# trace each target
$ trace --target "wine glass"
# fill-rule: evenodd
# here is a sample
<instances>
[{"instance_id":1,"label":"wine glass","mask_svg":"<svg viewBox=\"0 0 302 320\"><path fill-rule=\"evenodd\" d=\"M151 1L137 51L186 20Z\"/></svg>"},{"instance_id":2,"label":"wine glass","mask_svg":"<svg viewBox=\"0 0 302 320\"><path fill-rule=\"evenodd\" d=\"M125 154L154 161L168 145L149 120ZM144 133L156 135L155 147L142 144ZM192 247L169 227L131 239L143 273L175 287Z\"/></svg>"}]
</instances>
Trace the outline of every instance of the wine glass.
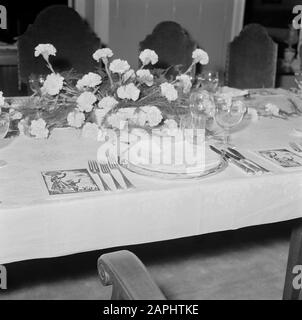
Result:
<instances>
[{"instance_id":1,"label":"wine glass","mask_svg":"<svg viewBox=\"0 0 302 320\"><path fill-rule=\"evenodd\" d=\"M37 75L31 74L29 77L28 83L31 90L35 95L40 94L41 89L45 81L45 76L43 75Z\"/></svg>"},{"instance_id":2,"label":"wine glass","mask_svg":"<svg viewBox=\"0 0 302 320\"><path fill-rule=\"evenodd\" d=\"M210 71L203 71L197 78L197 80L200 85L202 89L212 93L215 93L217 90L219 83L219 74L218 72L209 70Z\"/></svg>"},{"instance_id":3,"label":"wine glass","mask_svg":"<svg viewBox=\"0 0 302 320\"><path fill-rule=\"evenodd\" d=\"M243 102L240 98L236 98L227 96L220 95L216 95L214 98L216 108L214 117L216 122L224 131L223 144L226 145L230 145L230 130L237 125L242 121L247 109Z\"/></svg>"},{"instance_id":4,"label":"wine glass","mask_svg":"<svg viewBox=\"0 0 302 320\"><path fill-rule=\"evenodd\" d=\"M9 130L10 121L9 114L7 113L0 113L0 147L1 149L1 145ZM0 160L0 168L5 166L7 163L6 161L2 160Z\"/></svg>"}]
</instances>

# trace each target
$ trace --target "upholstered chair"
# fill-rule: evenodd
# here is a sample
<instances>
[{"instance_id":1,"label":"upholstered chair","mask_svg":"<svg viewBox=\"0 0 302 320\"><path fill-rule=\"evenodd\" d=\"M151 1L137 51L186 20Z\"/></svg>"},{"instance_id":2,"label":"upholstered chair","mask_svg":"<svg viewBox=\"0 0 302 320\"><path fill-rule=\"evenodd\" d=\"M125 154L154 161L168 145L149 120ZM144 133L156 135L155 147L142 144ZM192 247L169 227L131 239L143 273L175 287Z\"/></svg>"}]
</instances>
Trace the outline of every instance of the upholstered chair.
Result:
<instances>
[{"instance_id":1,"label":"upholstered chair","mask_svg":"<svg viewBox=\"0 0 302 320\"><path fill-rule=\"evenodd\" d=\"M186 71L192 62L192 52L196 49L197 45L192 39L188 32L178 23L170 21L165 21L160 23L154 28L153 32L142 41L139 46L139 50L150 49L155 51L159 57L159 62L153 66L149 65L150 68L163 69L171 68L167 74L174 76L181 72Z\"/></svg>"},{"instance_id":2,"label":"upholstered chair","mask_svg":"<svg viewBox=\"0 0 302 320\"><path fill-rule=\"evenodd\" d=\"M275 87L277 63L278 46L269 36L265 28L258 24L250 24L243 29L239 36L234 39L229 45L226 70L226 83L228 86L242 89L251 88L271 88Z\"/></svg>"},{"instance_id":3,"label":"upholstered chair","mask_svg":"<svg viewBox=\"0 0 302 320\"><path fill-rule=\"evenodd\" d=\"M38 15L33 25L30 25L27 30L18 40L19 64L19 83L28 83L28 77L32 74L45 74L49 72L43 59L34 57L34 50L37 45L49 43L54 45L57 49L57 53L56 57L50 57L50 61L54 67L55 71L60 71L73 69L80 73L86 73L93 70L97 67L97 63L93 60L92 55L101 45L100 41L87 24L74 9L61 5L56 5L47 8Z\"/></svg>"}]
</instances>

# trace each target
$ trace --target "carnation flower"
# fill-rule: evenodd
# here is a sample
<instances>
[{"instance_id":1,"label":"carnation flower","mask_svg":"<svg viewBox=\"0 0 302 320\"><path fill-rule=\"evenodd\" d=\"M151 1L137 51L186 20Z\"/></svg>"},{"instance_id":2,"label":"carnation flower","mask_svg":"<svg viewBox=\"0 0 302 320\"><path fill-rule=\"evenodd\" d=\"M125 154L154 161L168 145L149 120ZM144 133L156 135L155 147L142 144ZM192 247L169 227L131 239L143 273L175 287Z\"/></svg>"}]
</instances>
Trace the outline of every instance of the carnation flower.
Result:
<instances>
[{"instance_id":1,"label":"carnation flower","mask_svg":"<svg viewBox=\"0 0 302 320\"><path fill-rule=\"evenodd\" d=\"M146 114L146 123L147 121L150 127L154 127L158 125L162 120L163 119L161 111L156 107L154 106L145 106L141 108L142 112Z\"/></svg>"},{"instance_id":2,"label":"carnation flower","mask_svg":"<svg viewBox=\"0 0 302 320\"><path fill-rule=\"evenodd\" d=\"M9 113L11 119L14 120L18 120L22 119L23 116L21 112L14 110L16 109L10 108Z\"/></svg>"},{"instance_id":3,"label":"carnation flower","mask_svg":"<svg viewBox=\"0 0 302 320\"><path fill-rule=\"evenodd\" d=\"M64 78L59 74L51 73L53 74L48 75L41 89L42 94L48 94L54 96L54 95L58 95L62 89L64 84Z\"/></svg>"},{"instance_id":4,"label":"carnation flower","mask_svg":"<svg viewBox=\"0 0 302 320\"><path fill-rule=\"evenodd\" d=\"M269 103L265 105L265 111L268 113L272 114L274 116L279 116L279 111L280 111L278 107L275 105L271 103Z\"/></svg>"},{"instance_id":5,"label":"carnation flower","mask_svg":"<svg viewBox=\"0 0 302 320\"><path fill-rule=\"evenodd\" d=\"M0 107L4 106L5 102L5 100L3 96L3 92L1 90L0 92Z\"/></svg>"},{"instance_id":6,"label":"carnation flower","mask_svg":"<svg viewBox=\"0 0 302 320\"><path fill-rule=\"evenodd\" d=\"M152 86L154 81L154 77L149 70L139 70L137 71L138 81L147 85L148 86Z\"/></svg>"},{"instance_id":7,"label":"carnation flower","mask_svg":"<svg viewBox=\"0 0 302 320\"><path fill-rule=\"evenodd\" d=\"M164 133L170 136L175 136L180 133L179 132L178 125L176 121L172 119L168 119L164 122L163 131Z\"/></svg>"},{"instance_id":8,"label":"carnation flower","mask_svg":"<svg viewBox=\"0 0 302 320\"><path fill-rule=\"evenodd\" d=\"M31 123L30 130L30 134L35 137L39 139L43 139L47 138L49 134L49 130L46 127L46 123L43 119L39 119L37 120L33 120Z\"/></svg>"},{"instance_id":9,"label":"carnation flower","mask_svg":"<svg viewBox=\"0 0 302 320\"><path fill-rule=\"evenodd\" d=\"M106 96L108 97L105 97L99 102L98 107L101 109L106 109L108 111L114 108L118 103L118 101L114 98L110 96Z\"/></svg>"},{"instance_id":10,"label":"carnation flower","mask_svg":"<svg viewBox=\"0 0 302 320\"><path fill-rule=\"evenodd\" d=\"M145 66L151 63L153 65L155 65L158 61L158 56L155 51L148 49L144 49L146 50L142 51L139 57L143 65L144 66Z\"/></svg>"},{"instance_id":11,"label":"carnation flower","mask_svg":"<svg viewBox=\"0 0 302 320\"><path fill-rule=\"evenodd\" d=\"M84 113L77 110L76 111L70 112L67 117L68 125L75 128L80 128L83 124L85 121L85 117Z\"/></svg>"},{"instance_id":12,"label":"carnation flower","mask_svg":"<svg viewBox=\"0 0 302 320\"><path fill-rule=\"evenodd\" d=\"M110 71L112 71L114 73L123 74L129 70L130 68L130 66L127 61L118 59L112 61L109 67Z\"/></svg>"},{"instance_id":13,"label":"carnation flower","mask_svg":"<svg viewBox=\"0 0 302 320\"><path fill-rule=\"evenodd\" d=\"M123 81L126 82L130 79L136 78L135 77L135 71L132 69L130 69L130 70L126 72L123 76Z\"/></svg>"},{"instance_id":14,"label":"carnation flower","mask_svg":"<svg viewBox=\"0 0 302 320\"><path fill-rule=\"evenodd\" d=\"M126 125L126 121L121 118L118 113L117 113L110 115L107 120L108 124L114 128L121 130L123 130L124 129Z\"/></svg>"},{"instance_id":15,"label":"carnation flower","mask_svg":"<svg viewBox=\"0 0 302 320\"><path fill-rule=\"evenodd\" d=\"M177 91L172 84L166 82L162 84L161 85L161 92L164 97L166 97L169 102L177 100L178 96L178 92Z\"/></svg>"},{"instance_id":16,"label":"carnation flower","mask_svg":"<svg viewBox=\"0 0 302 320\"><path fill-rule=\"evenodd\" d=\"M93 105L97 100L96 96L92 93L90 92L84 92L78 97L77 102L78 106L80 111L85 112L91 112L93 108Z\"/></svg>"},{"instance_id":17,"label":"carnation flower","mask_svg":"<svg viewBox=\"0 0 302 320\"><path fill-rule=\"evenodd\" d=\"M84 138L96 140L98 139L99 129L97 124L91 123L87 123L83 126L82 131L82 137Z\"/></svg>"},{"instance_id":18,"label":"carnation flower","mask_svg":"<svg viewBox=\"0 0 302 320\"><path fill-rule=\"evenodd\" d=\"M179 81L181 86L183 89L183 91L185 94L190 92L191 88L192 88L192 84L190 76L183 74L184 75L177 76L176 79L177 80Z\"/></svg>"},{"instance_id":19,"label":"carnation flower","mask_svg":"<svg viewBox=\"0 0 302 320\"><path fill-rule=\"evenodd\" d=\"M207 53L203 50L201 49L197 49L193 52L192 57L194 59L194 63L199 63L203 65L207 65L209 62L209 57Z\"/></svg>"},{"instance_id":20,"label":"carnation flower","mask_svg":"<svg viewBox=\"0 0 302 320\"><path fill-rule=\"evenodd\" d=\"M35 54L34 52L35 57L42 55L45 60L47 61L49 60L49 56L56 56L57 51L55 47L51 44L39 44L35 49Z\"/></svg>"},{"instance_id":21,"label":"carnation flower","mask_svg":"<svg viewBox=\"0 0 302 320\"><path fill-rule=\"evenodd\" d=\"M80 90L84 89L86 87L90 88L94 88L102 83L102 78L100 75L91 72L86 75L81 78L83 79L78 80L76 87Z\"/></svg>"},{"instance_id":22,"label":"carnation flower","mask_svg":"<svg viewBox=\"0 0 302 320\"><path fill-rule=\"evenodd\" d=\"M109 58L113 56L113 54L112 50L108 48L103 48L105 49L98 49L93 55L93 59L97 61L98 62L102 59L103 61L107 61L108 59Z\"/></svg>"},{"instance_id":23,"label":"carnation flower","mask_svg":"<svg viewBox=\"0 0 302 320\"><path fill-rule=\"evenodd\" d=\"M146 124L147 120L147 116L146 112L141 111L141 113L140 111L137 115L137 124L142 127L144 127Z\"/></svg>"},{"instance_id":24,"label":"carnation flower","mask_svg":"<svg viewBox=\"0 0 302 320\"><path fill-rule=\"evenodd\" d=\"M132 83L129 84L121 87L117 89L117 94L120 99L126 99L136 101L139 99L140 94L140 90Z\"/></svg>"}]
</instances>

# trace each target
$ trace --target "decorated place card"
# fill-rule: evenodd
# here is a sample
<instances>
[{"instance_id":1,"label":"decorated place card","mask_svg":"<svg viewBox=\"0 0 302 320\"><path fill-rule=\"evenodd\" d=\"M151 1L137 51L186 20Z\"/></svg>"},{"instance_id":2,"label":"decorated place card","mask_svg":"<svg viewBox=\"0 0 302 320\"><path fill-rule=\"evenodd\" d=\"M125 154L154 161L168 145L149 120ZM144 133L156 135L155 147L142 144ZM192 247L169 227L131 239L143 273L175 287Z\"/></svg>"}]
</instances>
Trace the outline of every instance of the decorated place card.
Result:
<instances>
[{"instance_id":1,"label":"decorated place card","mask_svg":"<svg viewBox=\"0 0 302 320\"><path fill-rule=\"evenodd\" d=\"M286 149L274 149L272 150L266 150L257 152L261 155L261 156L279 166L280 166L285 169L294 168L301 168L302 166L302 157Z\"/></svg>"},{"instance_id":2,"label":"decorated place card","mask_svg":"<svg viewBox=\"0 0 302 320\"><path fill-rule=\"evenodd\" d=\"M50 195L56 195L69 194L90 192L101 191L97 185L94 181L89 173L86 169L80 169L78 170L66 170L54 171L42 172L42 175L47 188Z\"/></svg>"}]
</instances>

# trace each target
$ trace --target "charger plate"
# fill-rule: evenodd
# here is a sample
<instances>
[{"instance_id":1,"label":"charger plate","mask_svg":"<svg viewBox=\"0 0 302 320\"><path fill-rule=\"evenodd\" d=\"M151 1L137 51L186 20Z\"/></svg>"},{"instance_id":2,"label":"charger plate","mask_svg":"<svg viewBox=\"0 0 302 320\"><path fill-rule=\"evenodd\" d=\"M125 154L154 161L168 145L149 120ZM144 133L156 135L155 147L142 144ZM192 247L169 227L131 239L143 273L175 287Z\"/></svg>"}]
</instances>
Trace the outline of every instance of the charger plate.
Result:
<instances>
[{"instance_id":1,"label":"charger plate","mask_svg":"<svg viewBox=\"0 0 302 320\"><path fill-rule=\"evenodd\" d=\"M228 164L222 157L219 157L217 162L210 165L206 165L206 168L204 170L189 172L176 172L171 169L171 171L167 170L168 169L162 170L158 168L152 168L152 166L146 167L132 163L125 157L121 157L120 162L121 166L130 171L137 174L149 177L171 180L180 180L197 179L201 179L209 177L217 174L223 171L227 168Z\"/></svg>"}]
</instances>

